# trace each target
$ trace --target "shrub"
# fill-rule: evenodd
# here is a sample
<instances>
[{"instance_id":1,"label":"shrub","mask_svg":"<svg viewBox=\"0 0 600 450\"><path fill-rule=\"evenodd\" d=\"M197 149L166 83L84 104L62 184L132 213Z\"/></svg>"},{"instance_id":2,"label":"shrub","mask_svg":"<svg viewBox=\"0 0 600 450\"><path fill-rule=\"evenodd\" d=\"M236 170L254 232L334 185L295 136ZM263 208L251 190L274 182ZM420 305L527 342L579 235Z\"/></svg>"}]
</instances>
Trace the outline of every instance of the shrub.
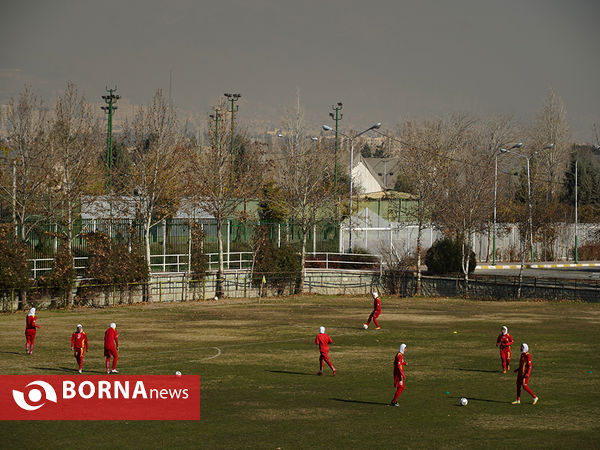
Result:
<instances>
[{"instance_id":1,"label":"shrub","mask_svg":"<svg viewBox=\"0 0 600 450\"><path fill-rule=\"evenodd\" d=\"M254 286L260 287L264 275L267 287L276 289L278 294L282 295L286 287L295 286L299 282L302 268L300 255L292 246L286 245L279 248L270 243L260 247L256 254L252 281Z\"/></svg>"},{"instance_id":2,"label":"shrub","mask_svg":"<svg viewBox=\"0 0 600 450\"><path fill-rule=\"evenodd\" d=\"M13 289L11 288L24 289L29 288L30 282L30 271L27 259L27 250L26 245L15 238L10 225L6 226L0 226L0 290Z\"/></svg>"},{"instance_id":3,"label":"shrub","mask_svg":"<svg viewBox=\"0 0 600 450\"><path fill-rule=\"evenodd\" d=\"M436 241L428 251L425 258L425 263L430 273L439 275L451 273L462 273L462 239L458 239L454 240L448 237ZM476 264L475 253L468 248L469 255L468 274L474 271Z\"/></svg>"}]
</instances>

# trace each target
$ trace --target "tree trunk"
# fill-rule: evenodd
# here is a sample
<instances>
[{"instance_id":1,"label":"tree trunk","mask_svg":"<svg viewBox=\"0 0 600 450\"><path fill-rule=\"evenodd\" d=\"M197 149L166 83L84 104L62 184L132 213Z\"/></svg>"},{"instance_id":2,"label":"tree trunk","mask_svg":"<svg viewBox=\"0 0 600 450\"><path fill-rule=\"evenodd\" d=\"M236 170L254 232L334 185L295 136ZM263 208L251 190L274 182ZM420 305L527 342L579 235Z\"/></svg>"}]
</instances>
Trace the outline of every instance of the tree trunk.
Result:
<instances>
[{"instance_id":1,"label":"tree trunk","mask_svg":"<svg viewBox=\"0 0 600 450\"><path fill-rule=\"evenodd\" d=\"M421 258L421 253L422 235L423 225L421 221L419 221L418 228L417 240L416 251L417 252L416 265L417 265L416 270L417 275L416 290L415 294L420 297L421 293L422 283Z\"/></svg>"},{"instance_id":2,"label":"tree trunk","mask_svg":"<svg viewBox=\"0 0 600 450\"><path fill-rule=\"evenodd\" d=\"M216 281L216 291L215 293L217 297L222 298L224 295L223 284L224 266L223 247L222 224L222 220L217 218L217 228L218 250L218 267Z\"/></svg>"},{"instance_id":3,"label":"tree trunk","mask_svg":"<svg viewBox=\"0 0 600 450\"><path fill-rule=\"evenodd\" d=\"M150 241L150 236L149 238L151 222L151 217L148 217L144 223L144 241L146 257L146 261L148 269L149 274L150 278L152 275L151 264ZM147 287L146 297L146 301L151 301L151 288L149 283Z\"/></svg>"},{"instance_id":4,"label":"tree trunk","mask_svg":"<svg viewBox=\"0 0 600 450\"><path fill-rule=\"evenodd\" d=\"M73 231L72 208L72 203L70 199L68 201L68 222L67 247L71 266L73 266L73 258L72 247ZM68 307L72 306L73 294L71 286L68 287L67 294L67 305Z\"/></svg>"},{"instance_id":5,"label":"tree trunk","mask_svg":"<svg viewBox=\"0 0 600 450\"><path fill-rule=\"evenodd\" d=\"M305 276L305 270L306 250L306 246L308 231L308 227L306 228L303 227L302 232L302 236L301 259L301 270L299 282L296 288L296 293L301 293L303 292Z\"/></svg>"}]
</instances>

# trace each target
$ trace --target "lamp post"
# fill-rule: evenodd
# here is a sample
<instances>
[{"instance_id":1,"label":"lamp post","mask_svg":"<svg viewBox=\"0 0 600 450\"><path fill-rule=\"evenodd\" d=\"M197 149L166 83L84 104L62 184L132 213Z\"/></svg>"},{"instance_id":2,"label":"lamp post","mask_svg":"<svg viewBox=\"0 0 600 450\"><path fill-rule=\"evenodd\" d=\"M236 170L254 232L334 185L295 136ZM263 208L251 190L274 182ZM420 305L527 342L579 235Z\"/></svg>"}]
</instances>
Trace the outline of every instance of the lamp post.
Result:
<instances>
[{"instance_id":1,"label":"lamp post","mask_svg":"<svg viewBox=\"0 0 600 450\"><path fill-rule=\"evenodd\" d=\"M494 199L493 222L493 258L492 265L496 265L496 234L497 212L497 188L498 166L498 156L509 151L510 150L522 147L523 143L518 143L507 149L500 148L500 153L496 153L495 156L494 184Z\"/></svg>"},{"instance_id":2,"label":"lamp post","mask_svg":"<svg viewBox=\"0 0 600 450\"><path fill-rule=\"evenodd\" d=\"M532 219L532 212L531 193L530 170L530 160L537 155L540 151L552 148L555 145L552 143L548 144L541 149L528 156L514 151L506 150L505 153L512 153L525 159L526 161L527 178L528 188L528 198L529 220L530 253L531 261L532 263L534 260L533 240Z\"/></svg>"},{"instance_id":3,"label":"lamp post","mask_svg":"<svg viewBox=\"0 0 600 450\"><path fill-rule=\"evenodd\" d=\"M337 163L338 141L338 122L343 118L343 114L339 113L342 109L342 103L338 101L337 105L332 106L332 108L335 112L335 114L332 112L329 113L329 115L335 122L335 140L334 161L334 187L337 188Z\"/></svg>"},{"instance_id":4,"label":"lamp post","mask_svg":"<svg viewBox=\"0 0 600 450\"><path fill-rule=\"evenodd\" d=\"M350 177L349 218L349 253L352 253L352 223L353 201L353 173L352 175L354 156L354 139L369 131L380 128L382 124L379 122L375 124L359 133L355 134L354 136L350 136L338 131L336 132L349 139L351 144L350 165ZM322 128L326 131L333 131L333 128L327 125L323 125Z\"/></svg>"}]
</instances>

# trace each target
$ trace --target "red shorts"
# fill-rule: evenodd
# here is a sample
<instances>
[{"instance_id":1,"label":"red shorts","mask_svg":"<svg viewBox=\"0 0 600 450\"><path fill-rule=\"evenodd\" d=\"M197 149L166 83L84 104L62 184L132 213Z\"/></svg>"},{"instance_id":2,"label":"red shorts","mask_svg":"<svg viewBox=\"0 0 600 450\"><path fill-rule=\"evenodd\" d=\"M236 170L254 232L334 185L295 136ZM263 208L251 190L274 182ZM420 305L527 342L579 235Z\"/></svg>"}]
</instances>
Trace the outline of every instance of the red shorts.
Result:
<instances>
[{"instance_id":1,"label":"red shorts","mask_svg":"<svg viewBox=\"0 0 600 450\"><path fill-rule=\"evenodd\" d=\"M115 348L105 348L104 351L104 355L106 358L110 358L111 357L116 358L117 356L117 352Z\"/></svg>"},{"instance_id":2,"label":"red shorts","mask_svg":"<svg viewBox=\"0 0 600 450\"><path fill-rule=\"evenodd\" d=\"M33 342L35 338L36 334L36 329L26 329L25 332L25 334L27 342Z\"/></svg>"},{"instance_id":3,"label":"red shorts","mask_svg":"<svg viewBox=\"0 0 600 450\"><path fill-rule=\"evenodd\" d=\"M403 381L402 377L399 377L395 376L394 379L394 387L399 388L400 386L400 382Z\"/></svg>"}]
</instances>

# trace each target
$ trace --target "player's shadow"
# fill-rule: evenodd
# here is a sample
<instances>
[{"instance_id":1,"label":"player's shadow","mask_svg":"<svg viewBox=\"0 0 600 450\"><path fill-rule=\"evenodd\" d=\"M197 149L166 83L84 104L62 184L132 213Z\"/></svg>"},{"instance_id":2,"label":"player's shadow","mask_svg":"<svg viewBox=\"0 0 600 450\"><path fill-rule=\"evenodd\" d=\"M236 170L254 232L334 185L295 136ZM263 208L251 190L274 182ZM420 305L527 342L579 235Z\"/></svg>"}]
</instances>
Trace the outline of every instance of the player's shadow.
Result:
<instances>
[{"instance_id":1,"label":"player's shadow","mask_svg":"<svg viewBox=\"0 0 600 450\"><path fill-rule=\"evenodd\" d=\"M483 369L463 368L452 368L452 370L465 371L470 372L489 373L500 373L500 371L499 370Z\"/></svg>"},{"instance_id":2,"label":"player's shadow","mask_svg":"<svg viewBox=\"0 0 600 450\"><path fill-rule=\"evenodd\" d=\"M266 370L266 372L274 373L279 374L299 375L316 375L315 373L295 372L295 371L275 370Z\"/></svg>"},{"instance_id":3,"label":"player's shadow","mask_svg":"<svg viewBox=\"0 0 600 450\"><path fill-rule=\"evenodd\" d=\"M42 370L47 371L68 372L68 373L73 372L78 372L78 369L74 368L60 367L56 367L52 368L48 367L34 367L34 369ZM106 372L104 371L88 370L84 370L84 374L94 373L103 374Z\"/></svg>"},{"instance_id":4,"label":"player's shadow","mask_svg":"<svg viewBox=\"0 0 600 450\"><path fill-rule=\"evenodd\" d=\"M30 356L25 353L21 352L2 351L0 351L0 353L9 354L19 355Z\"/></svg>"},{"instance_id":5,"label":"player's shadow","mask_svg":"<svg viewBox=\"0 0 600 450\"><path fill-rule=\"evenodd\" d=\"M330 400L347 403L365 404L380 405L387 406L390 404L388 403L378 402L366 401L358 400L346 399L334 398L330 398Z\"/></svg>"}]
</instances>

